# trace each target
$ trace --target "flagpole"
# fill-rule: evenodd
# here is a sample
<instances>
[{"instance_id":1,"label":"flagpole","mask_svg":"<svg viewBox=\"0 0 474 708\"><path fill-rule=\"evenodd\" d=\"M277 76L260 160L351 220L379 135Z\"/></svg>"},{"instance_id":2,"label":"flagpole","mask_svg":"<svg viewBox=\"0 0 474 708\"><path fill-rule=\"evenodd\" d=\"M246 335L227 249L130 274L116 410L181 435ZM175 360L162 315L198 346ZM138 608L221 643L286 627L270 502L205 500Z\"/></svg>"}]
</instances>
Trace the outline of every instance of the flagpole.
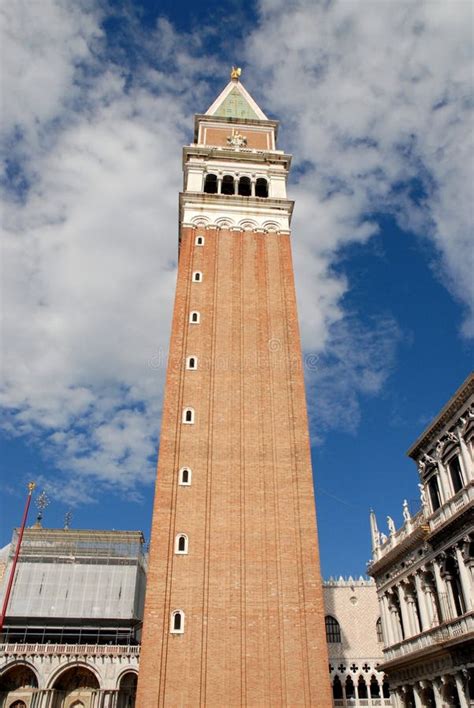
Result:
<instances>
[{"instance_id":1,"label":"flagpole","mask_svg":"<svg viewBox=\"0 0 474 708\"><path fill-rule=\"evenodd\" d=\"M36 486L34 482L30 482L28 485L28 494L25 506L18 539L12 566L7 587L0 618L0 635L2 631L9 601L19 555L24 531L27 519L32 496L32 494Z\"/></svg>"}]
</instances>

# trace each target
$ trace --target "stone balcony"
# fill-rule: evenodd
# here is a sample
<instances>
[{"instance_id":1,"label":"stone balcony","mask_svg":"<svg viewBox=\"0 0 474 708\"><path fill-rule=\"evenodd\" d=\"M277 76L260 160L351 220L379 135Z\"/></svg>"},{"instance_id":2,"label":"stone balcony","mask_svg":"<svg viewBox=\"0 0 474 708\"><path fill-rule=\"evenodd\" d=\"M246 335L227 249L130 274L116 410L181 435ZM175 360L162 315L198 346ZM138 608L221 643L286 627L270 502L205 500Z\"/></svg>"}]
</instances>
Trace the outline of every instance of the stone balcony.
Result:
<instances>
[{"instance_id":1,"label":"stone balcony","mask_svg":"<svg viewBox=\"0 0 474 708\"><path fill-rule=\"evenodd\" d=\"M433 514L429 518L430 531L432 532L439 529L443 524L447 522L455 515L465 508L474 501L474 482L470 482L467 486L463 487L456 495L449 499Z\"/></svg>"},{"instance_id":2,"label":"stone balcony","mask_svg":"<svg viewBox=\"0 0 474 708\"><path fill-rule=\"evenodd\" d=\"M428 514L423 509L419 511L408 521L377 548L373 551L373 559L368 565L368 572L372 575L377 572L380 567L399 554L439 530L456 516L473 504L474 500L474 481L471 481L456 494L445 502L433 514Z\"/></svg>"},{"instance_id":3,"label":"stone balcony","mask_svg":"<svg viewBox=\"0 0 474 708\"><path fill-rule=\"evenodd\" d=\"M384 650L384 664L379 668L383 671L385 665L390 662L397 661L403 658L428 649L439 647L441 645L459 640L461 637L466 640L474 639L474 612L470 612L412 637L408 638L401 642L390 646Z\"/></svg>"}]
</instances>

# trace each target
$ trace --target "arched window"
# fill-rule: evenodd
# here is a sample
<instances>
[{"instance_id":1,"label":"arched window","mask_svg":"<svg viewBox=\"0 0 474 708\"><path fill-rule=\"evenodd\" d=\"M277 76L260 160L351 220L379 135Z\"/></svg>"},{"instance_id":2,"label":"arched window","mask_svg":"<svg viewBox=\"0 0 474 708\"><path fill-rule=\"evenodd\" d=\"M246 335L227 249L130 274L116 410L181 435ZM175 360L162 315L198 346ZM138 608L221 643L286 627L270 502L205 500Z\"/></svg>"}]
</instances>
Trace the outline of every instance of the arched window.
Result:
<instances>
[{"instance_id":1,"label":"arched window","mask_svg":"<svg viewBox=\"0 0 474 708\"><path fill-rule=\"evenodd\" d=\"M185 616L183 610L176 610L172 612L171 619L171 633L180 634L184 633L184 628Z\"/></svg>"},{"instance_id":2,"label":"arched window","mask_svg":"<svg viewBox=\"0 0 474 708\"><path fill-rule=\"evenodd\" d=\"M384 698L388 698L390 697L390 693L389 684L386 678L383 681L382 690L383 696Z\"/></svg>"},{"instance_id":3,"label":"arched window","mask_svg":"<svg viewBox=\"0 0 474 708\"><path fill-rule=\"evenodd\" d=\"M383 643L383 634L381 618L379 617L376 623L376 631L377 641L381 643Z\"/></svg>"},{"instance_id":4,"label":"arched window","mask_svg":"<svg viewBox=\"0 0 474 708\"><path fill-rule=\"evenodd\" d=\"M255 195L258 197L262 197L267 198L268 196L268 183L266 179L262 178L258 178L256 181L255 191Z\"/></svg>"},{"instance_id":5,"label":"arched window","mask_svg":"<svg viewBox=\"0 0 474 708\"><path fill-rule=\"evenodd\" d=\"M194 409L190 408L184 408L183 413L182 422L185 424L194 424Z\"/></svg>"},{"instance_id":6,"label":"arched window","mask_svg":"<svg viewBox=\"0 0 474 708\"><path fill-rule=\"evenodd\" d=\"M334 678L332 687L333 691L333 697L336 701L337 700L343 699L343 695L342 686L339 676L336 675Z\"/></svg>"},{"instance_id":7,"label":"arched window","mask_svg":"<svg viewBox=\"0 0 474 708\"><path fill-rule=\"evenodd\" d=\"M238 188L238 194L242 196L251 196L251 181L249 177L240 177Z\"/></svg>"},{"instance_id":8,"label":"arched window","mask_svg":"<svg viewBox=\"0 0 474 708\"><path fill-rule=\"evenodd\" d=\"M197 236L196 235L195 244L197 246L203 246L204 244L204 237L201 235Z\"/></svg>"},{"instance_id":9,"label":"arched window","mask_svg":"<svg viewBox=\"0 0 474 708\"><path fill-rule=\"evenodd\" d=\"M367 699L368 697L368 693L366 681L362 675L360 675L358 681L358 690L359 698L362 699Z\"/></svg>"},{"instance_id":10,"label":"arched window","mask_svg":"<svg viewBox=\"0 0 474 708\"><path fill-rule=\"evenodd\" d=\"M432 509L433 512L440 508L441 504L437 475L433 475L428 482L428 486L430 497Z\"/></svg>"},{"instance_id":11,"label":"arched window","mask_svg":"<svg viewBox=\"0 0 474 708\"><path fill-rule=\"evenodd\" d=\"M461 490L464 485L462 472L460 464L459 458L460 457L456 456L449 461L449 469L453 490L455 494Z\"/></svg>"},{"instance_id":12,"label":"arched window","mask_svg":"<svg viewBox=\"0 0 474 708\"><path fill-rule=\"evenodd\" d=\"M186 361L186 369L191 370L196 370L197 368L197 364L198 360L196 356L189 356Z\"/></svg>"},{"instance_id":13,"label":"arched window","mask_svg":"<svg viewBox=\"0 0 474 708\"><path fill-rule=\"evenodd\" d=\"M351 676L348 675L346 679L345 686L346 698L350 699L354 697L355 695L355 688Z\"/></svg>"},{"instance_id":14,"label":"arched window","mask_svg":"<svg viewBox=\"0 0 474 708\"><path fill-rule=\"evenodd\" d=\"M188 537L184 534L177 534L175 541L175 554L183 555L188 553Z\"/></svg>"},{"instance_id":15,"label":"arched window","mask_svg":"<svg viewBox=\"0 0 474 708\"><path fill-rule=\"evenodd\" d=\"M216 194L217 192L218 181L217 180L217 175L213 174L207 174L205 178L204 189L204 193Z\"/></svg>"},{"instance_id":16,"label":"arched window","mask_svg":"<svg viewBox=\"0 0 474 708\"><path fill-rule=\"evenodd\" d=\"M200 323L200 313L196 311L192 311L190 314L189 322L193 324L197 324Z\"/></svg>"},{"instance_id":17,"label":"arched window","mask_svg":"<svg viewBox=\"0 0 474 708\"><path fill-rule=\"evenodd\" d=\"M326 637L327 643L341 643L341 635L340 626L337 620L329 615L325 617Z\"/></svg>"},{"instance_id":18,"label":"arched window","mask_svg":"<svg viewBox=\"0 0 474 708\"><path fill-rule=\"evenodd\" d=\"M193 273L192 280L194 282L201 282L202 280L202 273L199 271L197 271Z\"/></svg>"},{"instance_id":19,"label":"arched window","mask_svg":"<svg viewBox=\"0 0 474 708\"><path fill-rule=\"evenodd\" d=\"M180 469L179 474L179 485L184 486L189 486L191 485L191 481L192 473L191 469L187 467L184 467Z\"/></svg>"},{"instance_id":20,"label":"arched window","mask_svg":"<svg viewBox=\"0 0 474 708\"><path fill-rule=\"evenodd\" d=\"M370 686L370 694L371 698L380 698L380 686L378 681L375 675L371 675Z\"/></svg>"},{"instance_id":21,"label":"arched window","mask_svg":"<svg viewBox=\"0 0 474 708\"><path fill-rule=\"evenodd\" d=\"M229 175L225 175L222 180L221 189L221 194L232 195L235 193L234 180L233 176Z\"/></svg>"}]
</instances>

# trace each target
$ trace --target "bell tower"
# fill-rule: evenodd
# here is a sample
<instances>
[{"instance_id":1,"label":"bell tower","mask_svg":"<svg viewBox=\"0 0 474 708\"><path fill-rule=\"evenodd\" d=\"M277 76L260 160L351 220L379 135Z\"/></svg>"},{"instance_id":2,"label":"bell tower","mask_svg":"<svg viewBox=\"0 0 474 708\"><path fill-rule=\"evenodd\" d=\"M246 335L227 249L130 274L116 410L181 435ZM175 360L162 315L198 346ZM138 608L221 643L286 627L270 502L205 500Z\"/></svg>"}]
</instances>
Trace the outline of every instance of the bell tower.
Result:
<instances>
[{"instance_id":1,"label":"bell tower","mask_svg":"<svg viewBox=\"0 0 474 708\"><path fill-rule=\"evenodd\" d=\"M162 706L331 706L323 604L303 372L292 264L290 228L293 202L287 199L286 188L291 156L276 148L278 122L268 119L240 82L240 70L232 69L231 80L205 114L195 116L194 143L183 150L184 188L180 195L179 262L165 394L150 553L137 705L143 708Z\"/></svg>"}]
</instances>

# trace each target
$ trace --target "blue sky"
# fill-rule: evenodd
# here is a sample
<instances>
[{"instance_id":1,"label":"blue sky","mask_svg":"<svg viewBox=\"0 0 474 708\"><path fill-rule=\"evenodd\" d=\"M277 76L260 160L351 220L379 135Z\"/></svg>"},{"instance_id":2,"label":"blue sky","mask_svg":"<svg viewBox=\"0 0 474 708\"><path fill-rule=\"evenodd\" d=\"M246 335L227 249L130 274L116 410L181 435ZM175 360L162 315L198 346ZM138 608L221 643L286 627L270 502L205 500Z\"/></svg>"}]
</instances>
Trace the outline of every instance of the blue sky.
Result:
<instances>
[{"instance_id":1,"label":"blue sky","mask_svg":"<svg viewBox=\"0 0 474 708\"><path fill-rule=\"evenodd\" d=\"M52 499L44 519L48 526L62 526L65 511L72 508L74 527L149 529L163 384L176 265L177 195L181 185L181 146L192 140L192 113L204 111L227 82L230 64L243 65L243 82L266 113L281 120L280 146L294 155L289 195L296 200L293 234L295 268L304 351L317 365L306 372L323 570L325 576L364 573L369 554L368 510L375 508L381 528L388 513L400 523L403 498L417 504L416 470L405 451L472 369L472 149L470 67L472 6L468 3L334 3L262 1L258 3L113 2L43 0L40 4L17 2L6 9L3 144L4 245L2 351L2 493L0 544L6 543L21 514L26 482L33 477Z\"/></svg>"}]
</instances>

